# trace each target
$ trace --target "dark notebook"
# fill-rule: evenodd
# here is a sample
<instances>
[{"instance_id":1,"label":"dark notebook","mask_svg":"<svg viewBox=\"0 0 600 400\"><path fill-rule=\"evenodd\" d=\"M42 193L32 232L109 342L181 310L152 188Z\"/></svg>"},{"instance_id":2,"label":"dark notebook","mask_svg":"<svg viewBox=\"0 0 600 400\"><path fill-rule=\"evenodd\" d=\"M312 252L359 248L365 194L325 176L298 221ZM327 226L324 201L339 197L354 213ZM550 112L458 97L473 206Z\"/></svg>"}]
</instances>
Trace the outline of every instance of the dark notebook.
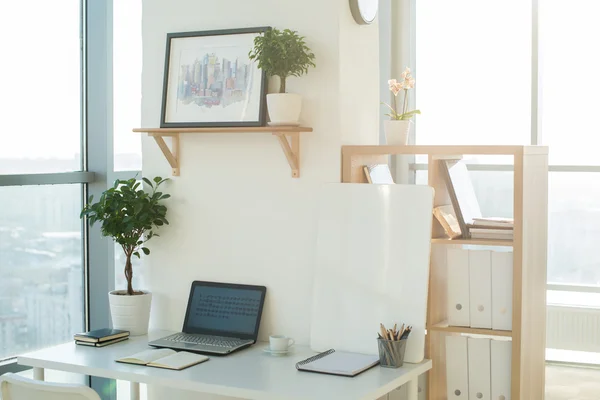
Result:
<instances>
[{"instance_id":1,"label":"dark notebook","mask_svg":"<svg viewBox=\"0 0 600 400\"><path fill-rule=\"evenodd\" d=\"M129 336L129 331L118 330L112 329L98 329L100 330L89 331L91 332L79 333L74 335L74 339L77 341L88 342L95 343L108 341Z\"/></svg>"},{"instance_id":2,"label":"dark notebook","mask_svg":"<svg viewBox=\"0 0 600 400\"><path fill-rule=\"evenodd\" d=\"M119 338L102 342L89 342L77 340L74 342L78 345L81 345L95 347L104 347L113 344L128 340L128 337L121 337Z\"/></svg>"}]
</instances>

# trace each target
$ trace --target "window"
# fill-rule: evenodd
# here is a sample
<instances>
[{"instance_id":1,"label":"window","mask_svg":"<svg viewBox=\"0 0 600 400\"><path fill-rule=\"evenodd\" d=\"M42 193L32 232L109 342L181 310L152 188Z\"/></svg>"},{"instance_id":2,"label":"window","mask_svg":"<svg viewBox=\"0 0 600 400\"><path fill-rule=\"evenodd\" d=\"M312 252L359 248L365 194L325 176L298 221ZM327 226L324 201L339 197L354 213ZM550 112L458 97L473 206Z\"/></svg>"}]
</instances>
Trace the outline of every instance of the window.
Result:
<instances>
[{"instance_id":1,"label":"window","mask_svg":"<svg viewBox=\"0 0 600 400\"><path fill-rule=\"evenodd\" d=\"M73 332L84 328L84 301L83 233L79 217L85 175L72 176L68 173L82 170L81 89L80 0L53 2L35 0L28 2L13 2L0 25L0 43L4 51L14 61L3 63L0 85L9 101L3 103L3 144L0 148L0 277L0 362L18 354L71 340ZM25 174L16 181L5 180L15 174ZM49 185L63 181L78 183ZM55 174L49 177L38 173Z\"/></svg>"},{"instance_id":2,"label":"window","mask_svg":"<svg viewBox=\"0 0 600 400\"><path fill-rule=\"evenodd\" d=\"M80 7L79 0L66 0L55 2L34 0L25 2L10 2L9 12L4 11L0 25L0 42L4 55L13 61L1 63L0 86L6 99L2 104L3 144L0 148L0 174L15 174L77 171L82 169L81 155L80 102L81 95L80 84Z\"/></svg>"},{"instance_id":3,"label":"window","mask_svg":"<svg viewBox=\"0 0 600 400\"><path fill-rule=\"evenodd\" d=\"M416 107L424 114L416 119L416 144L544 144L550 146L548 278L549 285L560 284L560 290L582 291L577 285L595 286L600 294L600 262L595 262L595 248L600 239L600 214L598 205L600 200L600 165L596 152L595 114L600 104L594 88L600 84L600 56L593 50L600 28L593 17L600 12L600 3L594 0L573 0L566 9L559 0L526 1L522 0L492 1L463 0L457 1L430 0L412 2L416 9L415 46ZM512 216L512 173L501 166L510 160L476 157L467 160L482 210L487 215ZM417 180L423 180L424 171L417 171ZM538 126L531 121L542 121Z\"/></svg>"},{"instance_id":4,"label":"window","mask_svg":"<svg viewBox=\"0 0 600 400\"><path fill-rule=\"evenodd\" d=\"M83 295L82 235L79 214L81 206L81 185L49 185L45 186L22 186L0 187L0 285L0 361L21 353L70 341L74 332L79 331L84 327Z\"/></svg>"},{"instance_id":5,"label":"window","mask_svg":"<svg viewBox=\"0 0 600 400\"><path fill-rule=\"evenodd\" d=\"M72 340L73 333L87 328L96 329L106 327L109 321L107 292L115 287L111 240L101 237L97 230L88 231L79 218L84 198L92 194L96 197L115 179L128 179L137 175L141 166L141 139L130 130L139 125L141 76L141 0L121 2L110 0L89 1L69 0L58 2L34 0L24 3L12 2L0 25L0 43L13 62L5 63L0 80L3 93L12 100L4 105L4 142L0 149L0 288L0 374L14 369L14 355ZM115 383L92 378L92 387L108 396L115 391ZM61 374L60 381L74 380ZM94 279L89 285L85 278Z\"/></svg>"}]
</instances>

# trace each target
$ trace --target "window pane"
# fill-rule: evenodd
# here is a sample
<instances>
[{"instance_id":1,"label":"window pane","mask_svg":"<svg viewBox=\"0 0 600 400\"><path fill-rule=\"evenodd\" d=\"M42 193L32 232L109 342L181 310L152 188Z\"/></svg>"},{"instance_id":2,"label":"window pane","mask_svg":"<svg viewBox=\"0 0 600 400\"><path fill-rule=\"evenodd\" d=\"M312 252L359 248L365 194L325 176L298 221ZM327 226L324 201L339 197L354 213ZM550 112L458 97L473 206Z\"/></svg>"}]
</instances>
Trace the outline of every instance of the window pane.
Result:
<instances>
[{"instance_id":1,"label":"window pane","mask_svg":"<svg viewBox=\"0 0 600 400\"><path fill-rule=\"evenodd\" d=\"M596 165L600 164L595 145L599 143L597 115L600 105L600 99L597 88L600 84L600 53L594 50L597 46L597 39L600 35L600 25L597 18L600 13L600 2L596 0L570 0L567 8L564 1L552 0L542 0L540 4L540 39L542 78L542 142L552 147L549 155L551 164L585 164Z\"/></svg>"},{"instance_id":2,"label":"window pane","mask_svg":"<svg viewBox=\"0 0 600 400\"><path fill-rule=\"evenodd\" d=\"M600 189L600 173L568 173L552 172L549 178L549 235L548 268L548 282L557 283L596 285L600 285L600 261L597 249L600 242Z\"/></svg>"},{"instance_id":3,"label":"window pane","mask_svg":"<svg viewBox=\"0 0 600 400\"><path fill-rule=\"evenodd\" d=\"M81 185L55 185L53 186L0 187L0 277L0 360L20 353L70 341L74 332L82 330L84 326L82 248L82 235L79 213L81 206Z\"/></svg>"},{"instance_id":4,"label":"window pane","mask_svg":"<svg viewBox=\"0 0 600 400\"><path fill-rule=\"evenodd\" d=\"M5 7L0 27L0 47L7 58L2 64L0 80L3 95L6 99L2 105L3 143L0 147L0 174L43 172L63 172L81 169L80 150L80 45L79 37L80 0L49 1L45 0L13 1Z\"/></svg>"},{"instance_id":5,"label":"window pane","mask_svg":"<svg viewBox=\"0 0 600 400\"><path fill-rule=\"evenodd\" d=\"M132 133L132 129L141 126L141 73L142 69L141 0L129 0L125 1L113 1L113 33L114 37L113 50L113 63L114 99L113 103L114 155L114 167L115 171L134 170L141 170L141 134Z\"/></svg>"},{"instance_id":6,"label":"window pane","mask_svg":"<svg viewBox=\"0 0 600 400\"><path fill-rule=\"evenodd\" d=\"M417 144L526 144L530 143L531 55L531 0L482 1L478 0L427 0L417 2L416 31L416 104L423 114L416 117Z\"/></svg>"}]
</instances>

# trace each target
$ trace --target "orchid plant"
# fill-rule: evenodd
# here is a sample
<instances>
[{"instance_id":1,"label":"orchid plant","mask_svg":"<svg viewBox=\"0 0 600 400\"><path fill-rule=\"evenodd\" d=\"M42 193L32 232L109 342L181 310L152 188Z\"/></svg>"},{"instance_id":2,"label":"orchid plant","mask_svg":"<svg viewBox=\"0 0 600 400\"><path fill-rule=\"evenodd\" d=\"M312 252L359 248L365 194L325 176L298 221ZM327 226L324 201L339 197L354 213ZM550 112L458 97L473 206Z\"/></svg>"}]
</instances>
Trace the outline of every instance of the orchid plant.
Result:
<instances>
[{"instance_id":1,"label":"orchid plant","mask_svg":"<svg viewBox=\"0 0 600 400\"><path fill-rule=\"evenodd\" d=\"M390 91L394 94L392 106L386 103L381 103L386 105L391 111L391 113L385 114L393 120L408 120L417 114L422 114L419 110L408 111L408 90L414 88L415 80L411 74L410 68L406 67L405 71L401 75L401 80L399 83L395 78L388 81ZM404 97L401 112L397 112L397 100L398 94L402 91L404 91Z\"/></svg>"}]
</instances>

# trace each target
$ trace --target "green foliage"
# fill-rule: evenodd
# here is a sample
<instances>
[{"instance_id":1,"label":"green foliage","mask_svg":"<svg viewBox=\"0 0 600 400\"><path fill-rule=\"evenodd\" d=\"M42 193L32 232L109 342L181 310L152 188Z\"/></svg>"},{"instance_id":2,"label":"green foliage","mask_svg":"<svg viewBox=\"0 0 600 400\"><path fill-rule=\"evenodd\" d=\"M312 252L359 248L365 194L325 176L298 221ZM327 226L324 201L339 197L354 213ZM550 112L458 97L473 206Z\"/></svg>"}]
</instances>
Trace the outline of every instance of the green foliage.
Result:
<instances>
[{"instance_id":1,"label":"green foliage","mask_svg":"<svg viewBox=\"0 0 600 400\"><path fill-rule=\"evenodd\" d=\"M150 254L150 250L144 245L148 240L158 235L154 233L154 228L169 224L166 218L167 207L160 202L167 199L171 196L158 191L159 186L167 180L156 176L153 181L143 178L148 187L149 191L144 191L141 184L134 178L127 180L116 180L112 188L104 191L99 201L93 204L93 195L80 213L80 218L87 217L92 227L97 222L101 222L101 232L103 236L110 237L122 247L127 259L125 274L128 281L128 294L134 294L131 285L132 274L131 267L131 256L134 255L140 258L140 251L146 255Z\"/></svg>"},{"instance_id":2,"label":"green foliage","mask_svg":"<svg viewBox=\"0 0 600 400\"><path fill-rule=\"evenodd\" d=\"M281 81L280 84L280 93L285 93L286 87L286 78L290 76L294 76L298 77L308 72L309 67L315 67L314 59L315 57L306 44L303 36L299 36L297 32L286 29L282 31L275 29L269 29L262 35L255 38L253 50L249 54L249 59L258 61L258 67L266 72L267 76L279 76Z\"/></svg>"}]
</instances>

